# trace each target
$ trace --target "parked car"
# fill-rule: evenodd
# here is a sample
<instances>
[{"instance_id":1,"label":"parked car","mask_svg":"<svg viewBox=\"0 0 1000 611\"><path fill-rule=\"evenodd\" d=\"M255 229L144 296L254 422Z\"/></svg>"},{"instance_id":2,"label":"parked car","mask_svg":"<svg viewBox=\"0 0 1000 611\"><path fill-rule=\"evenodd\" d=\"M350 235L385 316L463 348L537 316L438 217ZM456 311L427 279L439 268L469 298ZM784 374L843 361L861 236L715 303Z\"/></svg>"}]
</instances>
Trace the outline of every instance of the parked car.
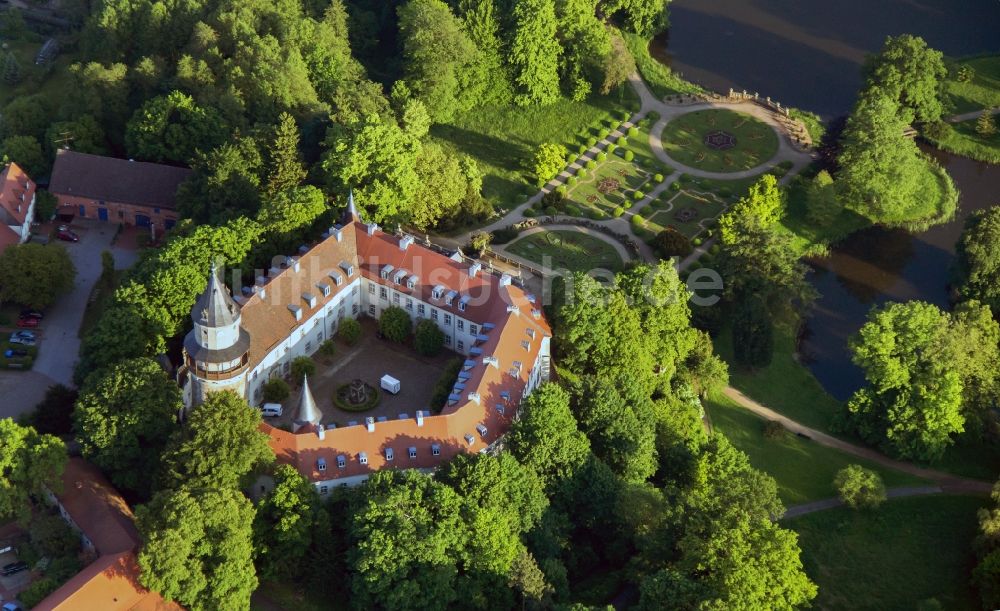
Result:
<instances>
[{"instance_id":1,"label":"parked car","mask_svg":"<svg viewBox=\"0 0 1000 611\"><path fill-rule=\"evenodd\" d=\"M40 320L44 318L44 314L40 311L32 309L23 309L20 313L20 318L36 318Z\"/></svg>"},{"instance_id":2,"label":"parked car","mask_svg":"<svg viewBox=\"0 0 1000 611\"><path fill-rule=\"evenodd\" d=\"M16 349L7 349L4 353L5 358L11 358L24 357L28 356L28 352L24 350Z\"/></svg>"},{"instance_id":3,"label":"parked car","mask_svg":"<svg viewBox=\"0 0 1000 611\"><path fill-rule=\"evenodd\" d=\"M28 563L23 561L17 561L3 566L0 572L3 576L7 576L15 574L23 571L28 569L29 567Z\"/></svg>"},{"instance_id":4,"label":"parked car","mask_svg":"<svg viewBox=\"0 0 1000 611\"><path fill-rule=\"evenodd\" d=\"M66 229L57 232L57 238L63 241L74 242L78 242L79 238L77 234L70 230Z\"/></svg>"},{"instance_id":5,"label":"parked car","mask_svg":"<svg viewBox=\"0 0 1000 611\"><path fill-rule=\"evenodd\" d=\"M24 611L24 609L19 603L15 602L8 602L3 604L2 611Z\"/></svg>"},{"instance_id":6,"label":"parked car","mask_svg":"<svg viewBox=\"0 0 1000 611\"><path fill-rule=\"evenodd\" d=\"M39 324L39 319L31 317L22 317L18 319L16 324L18 327L25 328L36 328Z\"/></svg>"},{"instance_id":7,"label":"parked car","mask_svg":"<svg viewBox=\"0 0 1000 611\"><path fill-rule=\"evenodd\" d=\"M35 332L28 330L19 330L12 333L11 336L12 338L15 337L26 339L33 339L31 340L37 339Z\"/></svg>"},{"instance_id":8,"label":"parked car","mask_svg":"<svg viewBox=\"0 0 1000 611\"><path fill-rule=\"evenodd\" d=\"M36 344L36 340L32 337L19 337L11 336L10 340L9 340L11 344L14 344L26 346L33 346Z\"/></svg>"}]
</instances>

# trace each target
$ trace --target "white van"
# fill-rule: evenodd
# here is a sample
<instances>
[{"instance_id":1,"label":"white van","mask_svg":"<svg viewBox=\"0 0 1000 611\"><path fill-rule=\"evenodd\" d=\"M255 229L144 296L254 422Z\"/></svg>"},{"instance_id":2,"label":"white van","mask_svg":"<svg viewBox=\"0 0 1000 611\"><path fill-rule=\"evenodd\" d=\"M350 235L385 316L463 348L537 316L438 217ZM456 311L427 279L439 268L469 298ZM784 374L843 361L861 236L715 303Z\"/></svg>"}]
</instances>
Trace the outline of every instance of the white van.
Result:
<instances>
[{"instance_id":1,"label":"white van","mask_svg":"<svg viewBox=\"0 0 1000 611\"><path fill-rule=\"evenodd\" d=\"M400 390L401 384L399 380L387 374L382 376L380 383L381 388L393 394L397 394Z\"/></svg>"},{"instance_id":2,"label":"white van","mask_svg":"<svg viewBox=\"0 0 1000 611\"><path fill-rule=\"evenodd\" d=\"M281 404L275 403L266 403L261 407L262 417L278 417L282 415L282 408Z\"/></svg>"}]
</instances>

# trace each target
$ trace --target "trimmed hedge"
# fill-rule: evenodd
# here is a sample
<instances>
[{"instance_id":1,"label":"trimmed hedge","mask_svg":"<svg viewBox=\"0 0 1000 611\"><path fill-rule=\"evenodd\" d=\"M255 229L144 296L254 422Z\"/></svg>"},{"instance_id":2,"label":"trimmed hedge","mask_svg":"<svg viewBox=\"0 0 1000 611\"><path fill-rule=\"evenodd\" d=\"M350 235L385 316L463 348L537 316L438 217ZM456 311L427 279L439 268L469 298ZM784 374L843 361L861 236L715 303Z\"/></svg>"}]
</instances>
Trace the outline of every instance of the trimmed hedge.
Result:
<instances>
[{"instance_id":1,"label":"trimmed hedge","mask_svg":"<svg viewBox=\"0 0 1000 611\"><path fill-rule=\"evenodd\" d=\"M366 383L373 392L366 402L358 406L353 405L346 401L340 399L341 390L348 391L351 384L352 383L348 382L337 387L333 397L333 403L340 409L351 412L363 412L368 411L377 406L381 399L381 392L379 388Z\"/></svg>"}]
</instances>

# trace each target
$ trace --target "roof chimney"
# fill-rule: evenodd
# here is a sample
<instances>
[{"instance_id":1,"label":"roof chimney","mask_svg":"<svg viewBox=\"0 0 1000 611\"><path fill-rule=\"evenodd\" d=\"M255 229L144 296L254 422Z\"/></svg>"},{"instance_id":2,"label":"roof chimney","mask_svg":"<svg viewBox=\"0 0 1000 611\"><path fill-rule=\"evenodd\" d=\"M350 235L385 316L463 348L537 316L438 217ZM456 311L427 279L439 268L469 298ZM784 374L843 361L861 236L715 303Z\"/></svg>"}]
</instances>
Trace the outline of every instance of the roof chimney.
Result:
<instances>
[{"instance_id":1,"label":"roof chimney","mask_svg":"<svg viewBox=\"0 0 1000 611\"><path fill-rule=\"evenodd\" d=\"M375 232L379 229L378 225L375 223L368 223L367 228L367 235L369 236L373 236Z\"/></svg>"},{"instance_id":2,"label":"roof chimney","mask_svg":"<svg viewBox=\"0 0 1000 611\"><path fill-rule=\"evenodd\" d=\"M414 238L410 235L406 235L400 238L399 245L400 250L406 251L408 247L414 242Z\"/></svg>"},{"instance_id":3,"label":"roof chimney","mask_svg":"<svg viewBox=\"0 0 1000 611\"><path fill-rule=\"evenodd\" d=\"M375 419L370 416L365 418L367 431L371 433L375 431Z\"/></svg>"},{"instance_id":4,"label":"roof chimney","mask_svg":"<svg viewBox=\"0 0 1000 611\"><path fill-rule=\"evenodd\" d=\"M481 271L482 267L481 263L477 262L469 266L468 273L470 278L475 278L480 271Z\"/></svg>"},{"instance_id":5,"label":"roof chimney","mask_svg":"<svg viewBox=\"0 0 1000 611\"><path fill-rule=\"evenodd\" d=\"M421 428L424 424L424 412L421 410L417 410L416 413L416 418L417 426Z\"/></svg>"}]
</instances>

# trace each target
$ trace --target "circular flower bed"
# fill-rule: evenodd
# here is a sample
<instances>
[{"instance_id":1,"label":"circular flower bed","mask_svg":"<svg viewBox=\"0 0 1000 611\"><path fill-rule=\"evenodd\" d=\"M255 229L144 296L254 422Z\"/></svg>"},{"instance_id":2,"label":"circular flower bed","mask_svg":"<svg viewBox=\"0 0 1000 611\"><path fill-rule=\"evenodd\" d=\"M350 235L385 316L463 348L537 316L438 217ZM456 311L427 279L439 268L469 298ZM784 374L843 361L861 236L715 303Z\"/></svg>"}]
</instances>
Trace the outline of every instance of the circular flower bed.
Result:
<instances>
[{"instance_id":1,"label":"circular flower bed","mask_svg":"<svg viewBox=\"0 0 1000 611\"><path fill-rule=\"evenodd\" d=\"M617 191L620 187L620 181L614 178L609 177L601 180L597 186L598 191L605 195Z\"/></svg>"},{"instance_id":2,"label":"circular flower bed","mask_svg":"<svg viewBox=\"0 0 1000 611\"><path fill-rule=\"evenodd\" d=\"M379 389L367 383L357 380L338 386L334 394L333 401L336 407L345 411L362 412L370 410L377 406L381 398L381 393ZM360 398L359 393L364 393Z\"/></svg>"}]
</instances>

